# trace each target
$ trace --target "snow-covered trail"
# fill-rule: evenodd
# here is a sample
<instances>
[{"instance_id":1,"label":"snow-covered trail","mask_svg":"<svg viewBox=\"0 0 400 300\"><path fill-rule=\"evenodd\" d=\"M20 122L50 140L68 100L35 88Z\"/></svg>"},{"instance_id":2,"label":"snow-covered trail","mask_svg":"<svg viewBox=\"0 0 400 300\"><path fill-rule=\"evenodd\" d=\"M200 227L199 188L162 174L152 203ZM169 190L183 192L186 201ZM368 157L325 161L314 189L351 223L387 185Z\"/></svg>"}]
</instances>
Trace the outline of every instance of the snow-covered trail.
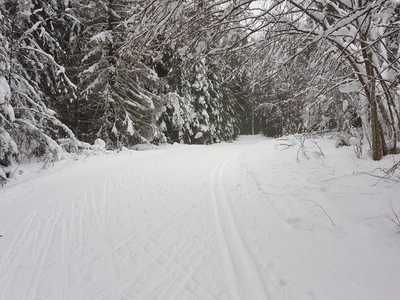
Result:
<instances>
[{"instance_id":1,"label":"snow-covered trail","mask_svg":"<svg viewBox=\"0 0 400 300\"><path fill-rule=\"evenodd\" d=\"M341 227L333 227L324 215L309 203L299 203L301 199L314 200L324 198L324 189L309 177L314 170L301 177L301 164L296 164L293 156L290 162L280 158L283 154L274 148L273 141L258 136L240 138L238 142L207 146L171 146L164 149L91 157L85 162L76 163L49 174L0 190L0 282L0 299L253 299L393 299L400 289L382 276L388 271L392 276L400 275L399 242L384 239L369 249L363 249L371 245L378 234L365 228L348 232ZM334 180L325 167L315 178ZM360 231L364 234L356 243L350 243ZM366 267L366 258L374 269ZM336 208L324 203L332 212Z\"/></svg>"},{"instance_id":2,"label":"snow-covered trail","mask_svg":"<svg viewBox=\"0 0 400 300\"><path fill-rule=\"evenodd\" d=\"M197 298L268 299L267 291L257 265L240 236L229 208L227 190L235 188L234 181L224 185L224 179L230 176L228 167L254 142L218 147L201 147L195 146L157 151L138 152L133 155L122 155L89 162L85 169L80 167L29 182L16 196L1 207L3 212L1 222L3 237L1 241L1 299L130 299L181 299Z\"/></svg>"}]
</instances>

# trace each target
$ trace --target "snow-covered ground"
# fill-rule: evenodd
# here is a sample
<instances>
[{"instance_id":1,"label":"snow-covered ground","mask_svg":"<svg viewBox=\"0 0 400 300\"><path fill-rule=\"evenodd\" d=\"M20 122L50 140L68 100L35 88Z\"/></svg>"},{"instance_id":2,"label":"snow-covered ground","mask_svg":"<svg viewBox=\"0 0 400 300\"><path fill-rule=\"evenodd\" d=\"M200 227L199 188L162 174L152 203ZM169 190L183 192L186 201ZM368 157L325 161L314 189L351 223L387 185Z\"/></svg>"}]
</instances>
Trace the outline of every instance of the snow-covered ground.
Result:
<instances>
[{"instance_id":1,"label":"snow-covered ground","mask_svg":"<svg viewBox=\"0 0 400 300\"><path fill-rule=\"evenodd\" d=\"M20 166L14 179L0 191L0 299L236 299L296 299L348 299L395 300L400 298L400 228L383 216L392 214L388 205L390 200L396 210L400 210L400 183L383 181L366 174L378 167L389 168L398 157L388 157L375 163L365 156L358 160L350 147L335 148L333 140L319 138L318 143L326 157L312 154L319 149L310 142L307 147L310 158L297 157L298 145L282 150L288 142L269 139L259 136L243 136L238 141L207 146L173 145L146 151L129 151L82 157L76 160L65 160L46 170L34 170L35 165Z\"/></svg>"}]
</instances>

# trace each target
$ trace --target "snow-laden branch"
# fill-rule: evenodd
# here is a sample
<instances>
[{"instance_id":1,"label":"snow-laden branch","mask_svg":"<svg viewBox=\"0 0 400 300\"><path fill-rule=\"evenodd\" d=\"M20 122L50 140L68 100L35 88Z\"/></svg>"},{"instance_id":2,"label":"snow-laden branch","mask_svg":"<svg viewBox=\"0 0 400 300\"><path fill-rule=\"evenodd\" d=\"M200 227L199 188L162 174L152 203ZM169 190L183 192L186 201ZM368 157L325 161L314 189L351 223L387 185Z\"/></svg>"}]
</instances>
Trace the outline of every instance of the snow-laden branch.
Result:
<instances>
[{"instance_id":1,"label":"snow-laden branch","mask_svg":"<svg viewBox=\"0 0 400 300\"><path fill-rule=\"evenodd\" d=\"M63 75L64 78L68 84L70 86L75 89L77 89L77 87L69 78L65 73L65 68L57 63L54 58L53 56L38 48L33 47L29 46L21 46L20 49L29 50L27 51L32 51L36 52L45 57L50 61L52 65L54 65L57 69L57 75Z\"/></svg>"}]
</instances>

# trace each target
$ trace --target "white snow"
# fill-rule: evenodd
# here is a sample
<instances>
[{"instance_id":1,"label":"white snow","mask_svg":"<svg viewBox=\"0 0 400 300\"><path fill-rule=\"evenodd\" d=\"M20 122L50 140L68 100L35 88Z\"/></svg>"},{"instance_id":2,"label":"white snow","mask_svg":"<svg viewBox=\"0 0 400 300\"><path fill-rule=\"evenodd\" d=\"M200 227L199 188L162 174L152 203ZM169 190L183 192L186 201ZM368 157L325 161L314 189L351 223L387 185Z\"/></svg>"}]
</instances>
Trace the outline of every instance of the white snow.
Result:
<instances>
[{"instance_id":1,"label":"white snow","mask_svg":"<svg viewBox=\"0 0 400 300\"><path fill-rule=\"evenodd\" d=\"M351 81L353 82L346 83L339 86L339 88L340 92L345 93L357 92L358 91L362 88L360 83L357 81Z\"/></svg>"},{"instance_id":2,"label":"white snow","mask_svg":"<svg viewBox=\"0 0 400 300\"><path fill-rule=\"evenodd\" d=\"M103 153L107 150L105 148L106 144L105 141L99 138L95 140L94 144L90 146L90 148L94 153L95 154Z\"/></svg>"},{"instance_id":3,"label":"white snow","mask_svg":"<svg viewBox=\"0 0 400 300\"><path fill-rule=\"evenodd\" d=\"M90 41L94 41L98 43L104 42L109 41L107 42L112 42L113 39L111 33L108 31L104 31L97 34L90 39Z\"/></svg>"},{"instance_id":4,"label":"white snow","mask_svg":"<svg viewBox=\"0 0 400 300\"><path fill-rule=\"evenodd\" d=\"M350 145L354 146L359 145L361 145L361 142L358 138L354 137L350 137L349 141Z\"/></svg>"},{"instance_id":5,"label":"white snow","mask_svg":"<svg viewBox=\"0 0 400 300\"><path fill-rule=\"evenodd\" d=\"M15 119L15 115L13 107L7 102L2 104L1 103L1 108L3 112L3 115L8 117L8 118L12 123Z\"/></svg>"},{"instance_id":6,"label":"white snow","mask_svg":"<svg viewBox=\"0 0 400 300\"><path fill-rule=\"evenodd\" d=\"M4 76L0 76L0 105L4 104L6 100L10 97L11 94L9 86Z\"/></svg>"},{"instance_id":7,"label":"white snow","mask_svg":"<svg viewBox=\"0 0 400 300\"><path fill-rule=\"evenodd\" d=\"M9 98L11 97L11 93L10 88L4 76L0 76L0 113L1 113L8 118L11 122L15 120L15 116L13 107L8 103Z\"/></svg>"},{"instance_id":8,"label":"white snow","mask_svg":"<svg viewBox=\"0 0 400 300\"><path fill-rule=\"evenodd\" d=\"M105 141L99 138L95 140L94 145L96 145L100 147L100 149L105 150L106 143L105 142Z\"/></svg>"},{"instance_id":9,"label":"white snow","mask_svg":"<svg viewBox=\"0 0 400 300\"><path fill-rule=\"evenodd\" d=\"M204 146L172 145L146 151L111 152L58 162L49 170L35 169L36 165L21 165L16 175L0 192L0 299L288 299L331 299L396 300L400 294L400 234L400 228L383 216L392 214L388 205L390 199L396 211L400 210L399 183L381 180L366 174L379 167L390 168L399 157L393 156L376 163L366 156L356 159L352 147L334 148L335 140L317 139L325 157L320 156L315 144L308 143L301 153L315 154L307 160L297 153L301 144L290 146L297 140L273 140L258 136L244 136L235 142Z\"/></svg>"}]
</instances>

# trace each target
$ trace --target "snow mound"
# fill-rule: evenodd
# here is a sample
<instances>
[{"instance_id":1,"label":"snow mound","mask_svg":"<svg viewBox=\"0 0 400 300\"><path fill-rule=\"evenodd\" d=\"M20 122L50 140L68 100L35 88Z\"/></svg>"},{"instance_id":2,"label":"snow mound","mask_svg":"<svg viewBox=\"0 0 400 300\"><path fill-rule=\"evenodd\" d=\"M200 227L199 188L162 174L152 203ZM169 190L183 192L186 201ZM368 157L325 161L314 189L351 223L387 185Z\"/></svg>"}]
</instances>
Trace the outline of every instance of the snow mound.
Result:
<instances>
[{"instance_id":1,"label":"snow mound","mask_svg":"<svg viewBox=\"0 0 400 300\"><path fill-rule=\"evenodd\" d=\"M355 137L351 137L349 140L350 145L354 146L361 145L361 141L357 138Z\"/></svg>"},{"instance_id":2,"label":"snow mound","mask_svg":"<svg viewBox=\"0 0 400 300\"><path fill-rule=\"evenodd\" d=\"M92 145L90 146L91 150L92 150L97 153L99 152L103 152L105 151L105 147L106 145L105 141L99 138L95 140L94 145Z\"/></svg>"}]
</instances>

